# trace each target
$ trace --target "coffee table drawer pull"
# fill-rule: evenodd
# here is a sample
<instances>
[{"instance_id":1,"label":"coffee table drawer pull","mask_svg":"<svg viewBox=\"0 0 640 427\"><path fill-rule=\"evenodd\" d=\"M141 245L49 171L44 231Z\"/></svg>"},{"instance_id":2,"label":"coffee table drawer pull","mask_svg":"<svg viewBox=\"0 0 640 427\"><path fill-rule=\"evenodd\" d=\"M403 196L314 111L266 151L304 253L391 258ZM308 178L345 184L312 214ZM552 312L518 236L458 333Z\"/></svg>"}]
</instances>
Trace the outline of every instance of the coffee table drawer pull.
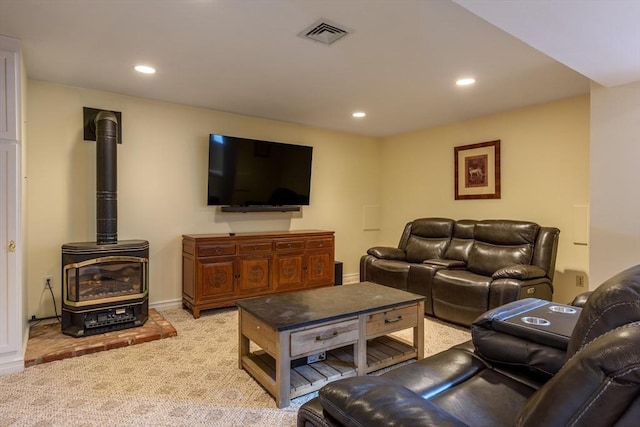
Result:
<instances>
[{"instance_id":1,"label":"coffee table drawer pull","mask_svg":"<svg viewBox=\"0 0 640 427\"><path fill-rule=\"evenodd\" d=\"M358 319L351 319L343 321L330 323L321 325L292 332L290 339L290 353L292 357L296 357L328 350L334 348L356 342L359 337L359 323Z\"/></svg>"},{"instance_id":2,"label":"coffee table drawer pull","mask_svg":"<svg viewBox=\"0 0 640 427\"><path fill-rule=\"evenodd\" d=\"M338 336L338 332L336 331L332 332L334 333L328 335L322 336L316 336L315 341L324 341Z\"/></svg>"},{"instance_id":3,"label":"coffee table drawer pull","mask_svg":"<svg viewBox=\"0 0 640 427\"><path fill-rule=\"evenodd\" d=\"M413 327L417 324L418 314L417 305L408 306L382 311L368 315L366 321L366 333L367 337L374 337L405 328Z\"/></svg>"}]
</instances>

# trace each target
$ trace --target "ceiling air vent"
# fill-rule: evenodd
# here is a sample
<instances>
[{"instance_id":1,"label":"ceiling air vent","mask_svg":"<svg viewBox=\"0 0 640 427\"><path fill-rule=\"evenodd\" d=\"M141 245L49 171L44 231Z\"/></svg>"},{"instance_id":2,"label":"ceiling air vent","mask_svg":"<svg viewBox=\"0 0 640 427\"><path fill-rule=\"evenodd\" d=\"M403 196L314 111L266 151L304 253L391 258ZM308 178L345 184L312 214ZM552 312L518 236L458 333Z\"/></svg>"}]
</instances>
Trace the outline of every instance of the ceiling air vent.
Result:
<instances>
[{"instance_id":1,"label":"ceiling air vent","mask_svg":"<svg viewBox=\"0 0 640 427\"><path fill-rule=\"evenodd\" d=\"M352 32L352 30L324 18L322 18L300 32L298 36L329 45Z\"/></svg>"}]
</instances>

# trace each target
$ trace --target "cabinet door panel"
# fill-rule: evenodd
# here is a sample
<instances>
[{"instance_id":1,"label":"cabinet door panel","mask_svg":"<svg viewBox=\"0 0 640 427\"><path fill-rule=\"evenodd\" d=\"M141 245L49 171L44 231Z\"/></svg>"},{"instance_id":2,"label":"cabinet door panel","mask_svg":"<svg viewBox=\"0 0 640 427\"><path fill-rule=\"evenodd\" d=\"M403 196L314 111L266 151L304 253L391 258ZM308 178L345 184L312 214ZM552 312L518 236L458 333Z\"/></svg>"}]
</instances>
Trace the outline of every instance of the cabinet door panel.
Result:
<instances>
[{"instance_id":1,"label":"cabinet door panel","mask_svg":"<svg viewBox=\"0 0 640 427\"><path fill-rule=\"evenodd\" d=\"M291 254L289 255L278 255L276 258L276 263L275 280L278 290L289 290L303 287L304 283L303 256L300 254Z\"/></svg>"},{"instance_id":2,"label":"cabinet door panel","mask_svg":"<svg viewBox=\"0 0 640 427\"><path fill-rule=\"evenodd\" d=\"M334 264L333 253L326 251L309 251L308 255L307 272L307 281L309 285L333 283L334 275Z\"/></svg>"},{"instance_id":3,"label":"cabinet door panel","mask_svg":"<svg viewBox=\"0 0 640 427\"><path fill-rule=\"evenodd\" d=\"M242 294L252 293L264 291L271 289L271 256L257 258L255 257L238 260L240 265L239 289Z\"/></svg>"},{"instance_id":4,"label":"cabinet door panel","mask_svg":"<svg viewBox=\"0 0 640 427\"><path fill-rule=\"evenodd\" d=\"M18 141L20 138L18 134L17 107L17 102L18 90L15 77L19 74L16 68L16 52L4 51L0 51L0 85L3 89L0 93L0 139L10 141Z\"/></svg>"},{"instance_id":5,"label":"cabinet door panel","mask_svg":"<svg viewBox=\"0 0 640 427\"><path fill-rule=\"evenodd\" d=\"M201 290L203 299L212 298L218 298L227 295L234 295L234 258L203 261L199 261L199 266L200 282L202 283Z\"/></svg>"}]
</instances>

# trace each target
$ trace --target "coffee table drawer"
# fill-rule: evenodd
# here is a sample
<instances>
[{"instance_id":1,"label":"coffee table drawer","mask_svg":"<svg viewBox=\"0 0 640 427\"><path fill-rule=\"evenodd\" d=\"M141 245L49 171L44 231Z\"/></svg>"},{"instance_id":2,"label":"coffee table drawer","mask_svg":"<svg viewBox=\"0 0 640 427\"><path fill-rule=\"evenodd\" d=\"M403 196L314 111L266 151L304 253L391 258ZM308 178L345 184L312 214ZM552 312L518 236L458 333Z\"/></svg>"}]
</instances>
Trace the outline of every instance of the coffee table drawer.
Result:
<instances>
[{"instance_id":1,"label":"coffee table drawer","mask_svg":"<svg viewBox=\"0 0 640 427\"><path fill-rule=\"evenodd\" d=\"M367 337L380 335L416 326L418 317L417 309L417 305L412 305L404 307L378 312L367 316L366 323L366 333Z\"/></svg>"},{"instance_id":2,"label":"coffee table drawer","mask_svg":"<svg viewBox=\"0 0 640 427\"><path fill-rule=\"evenodd\" d=\"M359 337L358 324L358 318L347 320L330 324L326 324L300 331L292 332L290 340L291 354L292 358L306 354L323 351L345 344L345 345L357 341Z\"/></svg>"},{"instance_id":3,"label":"coffee table drawer","mask_svg":"<svg viewBox=\"0 0 640 427\"><path fill-rule=\"evenodd\" d=\"M240 329L241 333L259 346L269 354L275 357L277 353L277 344L278 340L277 336L277 332L260 320L250 314L245 312L240 317Z\"/></svg>"}]
</instances>

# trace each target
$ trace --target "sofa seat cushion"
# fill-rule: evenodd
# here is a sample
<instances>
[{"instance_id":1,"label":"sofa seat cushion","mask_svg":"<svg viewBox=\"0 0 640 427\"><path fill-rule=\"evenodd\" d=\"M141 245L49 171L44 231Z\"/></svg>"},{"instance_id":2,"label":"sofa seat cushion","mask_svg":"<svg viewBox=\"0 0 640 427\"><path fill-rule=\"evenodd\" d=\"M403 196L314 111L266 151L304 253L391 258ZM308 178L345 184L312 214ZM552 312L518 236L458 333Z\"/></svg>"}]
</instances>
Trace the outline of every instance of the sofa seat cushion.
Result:
<instances>
[{"instance_id":1,"label":"sofa seat cushion","mask_svg":"<svg viewBox=\"0 0 640 427\"><path fill-rule=\"evenodd\" d=\"M511 377L492 369L485 369L462 384L451 388L437 395L429 400L437 407L470 426L479 427L489 427L514 426L520 411L537 389L515 380Z\"/></svg>"},{"instance_id":2,"label":"sofa seat cushion","mask_svg":"<svg viewBox=\"0 0 640 427\"><path fill-rule=\"evenodd\" d=\"M408 426L429 425L446 426L450 425L481 426L513 426L519 411L537 388L497 372L472 353L461 348L452 348L428 358L390 371L378 377L351 378L328 384L319 392L319 399L324 409L330 416L346 426Z\"/></svg>"},{"instance_id":3,"label":"sofa seat cushion","mask_svg":"<svg viewBox=\"0 0 640 427\"><path fill-rule=\"evenodd\" d=\"M439 318L453 322L468 325L477 317L488 309L491 278L465 270L438 270L434 277L432 290L434 313Z\"/></svg>"},{"instance_id":4,"label":"sofa seat cushion","mask_svg":"<svg viewBox=\"0 0 640 427\"><path fill-rule=\"evenodd\" d=\"M486 368L486 364L473 354L471 345L471 351L454 347L417 362L394 369L384 374L384 377L402 385L425 399L429 399L449 388L462 383Z\"/></svg>"},{"instance_id":5,"label":"sofa seat cushion","mask_svg":"<svg viewBox=\"0 0 640 427\"><path fill-rule=\"evenodd\" d=\"M410 264L403 261L380 259L376 259L371 262L368 267L367 280L373 282L402 290L406 290L407 286L408 276Z\"/></svg>"},{"instance_id":6,"label":"sofa seat cushion","mask_svg":"<svg viewBox=\"0 0 640 427\"><path fill-rule=\"evenodd\" d=\"M447 426L466 427L467 425L404 387L390 381L383 377L369 377L364 379L358 377L346 379L328 384L319 391L319 399L324 410L343 425L351 427L378 426L410 427L417 426Z\"/></svg>"}]
</instances>

